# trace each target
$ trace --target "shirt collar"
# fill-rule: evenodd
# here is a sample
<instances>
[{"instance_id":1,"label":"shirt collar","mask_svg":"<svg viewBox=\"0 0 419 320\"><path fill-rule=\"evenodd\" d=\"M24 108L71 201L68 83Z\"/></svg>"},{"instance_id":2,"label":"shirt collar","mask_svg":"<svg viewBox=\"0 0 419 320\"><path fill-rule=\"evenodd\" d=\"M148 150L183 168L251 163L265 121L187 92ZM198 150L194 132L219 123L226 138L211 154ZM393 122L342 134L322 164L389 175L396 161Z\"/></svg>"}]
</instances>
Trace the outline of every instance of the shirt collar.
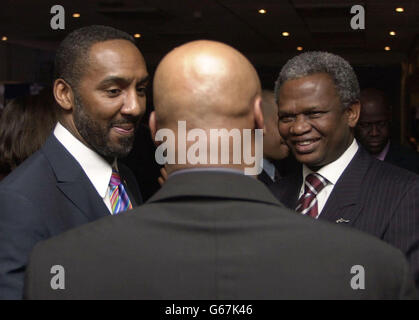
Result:
<instances>
[{"instance_id":1,"label":"shirt collar","mask_svg":"<svg viewBox=\"0 0 419 320\"><path fill-rule=\"evenodd\" d=\"M54 135L80 165L87 176L99 194L103 199L106 195L112 172L112 166L107 161L94 151L85 145L68 131L65 127L58 122L54 130ZM116 165L116 159L113 164Z\"/></svg>"},{"instance_id":2,"label":"shirt collar","mask_svg":"<svg viewBox=\"0 0 419 320\"><path fill-rule=\"evenodd\" d=\"M244 171L236 169L231 168L219 167L203 167L199 168L192 168L180 169L173 172L168 175L168 178L180 174L192 172L198 173L201 172L213 172L230 173L242 175L244 175Z\"/></svg>"},{"instance_id":3,"label":"shirt collar","mask_svg":"<svg viewBox=\"0 0 419 320\"><path fill-rule=\"evenodd\" d=\"M324 166L316 172L326 178L332 185L336 184L341 175L353 158L358 150L359 146L355 138L352 143L340 157L334 161ZM305 181L306 175L314 172L305 165L303 165L303 181Z\"/></svg>"},{"instance_id":4,"label":"shirt collar","mask_svg":"<svg viewBox=\"0 0 419 320\"><path fill-rule=\"evenodd\" d=\"M263 169L274 182L275 176L275 171L276 169L273 163L268 160L269 159L263 158Z\"/></svg>"},{"instance_id":5,"label":"shirt collar","mask_svg":"<svg viewBox=\"0 0 419 320\"><path fill-rule=\"evenodd\" d=\"M389 150L390 145L390 141L388 141L388 142L384 148L376 157L378 160L384 161L385 158Z\"/></svg>"}]
</instances>

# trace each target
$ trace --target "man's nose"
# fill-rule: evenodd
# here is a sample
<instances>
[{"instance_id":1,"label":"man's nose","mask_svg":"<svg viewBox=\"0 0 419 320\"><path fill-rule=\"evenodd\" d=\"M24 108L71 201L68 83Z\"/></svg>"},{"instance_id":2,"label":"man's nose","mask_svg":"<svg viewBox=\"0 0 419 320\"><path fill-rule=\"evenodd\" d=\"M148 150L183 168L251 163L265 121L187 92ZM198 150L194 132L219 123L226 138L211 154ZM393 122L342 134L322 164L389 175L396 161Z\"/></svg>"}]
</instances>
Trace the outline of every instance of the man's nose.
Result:
<instances>
[{"instance_id":1,"label":"man's nose","mask_svg":"<svg viewBox=\"0 0 419 320\"><path fill-rule=\"evenodd\" d=\"M380 132L378 129L376 124L374 122L371 127L370 134L372 136L378 136Z\"/></svg>"},{"instance_id":2,"label":"man's nose","mask_svg":"<svg viewBox=\"0 0 419 320\"><path fill-rule=\"evenodd\" d=\"M300 116L297 116L291 128L291 133L295 135L301 135L306 133L311 130L311 125L308 123L303 115L298 115Z\"/></svg>"},{"instance_id":3,"label":"man's nose","mask_svg":"<svg viewBox=\"0 0 419 320\"><path fill-rule=\"evenodd\" d=\"M142 102L136 91L137 90L129 90L124 101L124 104L121 110L121 113L126 115L130 115L134 117L137 117L143 114L145 110Z\"/></svg>"}]
</instances>

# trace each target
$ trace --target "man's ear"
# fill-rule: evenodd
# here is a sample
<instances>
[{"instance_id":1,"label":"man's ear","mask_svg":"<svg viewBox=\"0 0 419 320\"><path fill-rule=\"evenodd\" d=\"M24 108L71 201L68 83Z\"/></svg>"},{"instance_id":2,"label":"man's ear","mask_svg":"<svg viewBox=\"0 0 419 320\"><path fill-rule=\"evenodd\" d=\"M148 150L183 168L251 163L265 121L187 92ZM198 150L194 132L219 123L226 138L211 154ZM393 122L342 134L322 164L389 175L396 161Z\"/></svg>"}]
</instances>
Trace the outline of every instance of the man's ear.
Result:
<instances>
[{"instance_id":1,"label":"man's ear","mask_svg":"<svg viewBox=\"0 0 419 320\"><path fill-rule=\"evenodd\" d=\"M74 96L73 91L71 87L65 80L61 79L56 79L54 82L53 92L55 99L60 107L67 111L71 111L74 105Z\"/></svg>"},{"instance_id":2,"label":"man's ear","mask_svg":"<svg viewBox=\"0 0 419 320\"><path fill-rule=\"evenodd\" d=\"M348 123L349 127L354 128L356 125L359 119L360 113L360 107L361 109L360 101L356 101L356 102L350 105L345 111L347 113L348 119Z\"/></svg>"},{"instance_id":3,"label":"man's ear","mask_svg":"<svg viewBox=\"0 0 419 320\"><path fill-rule=\"evenodd\" d=\"M152 111L149 118L149 126L151 134L152 139L156 146L157 146L162 142L160 141L155 141L155 137L157 132L157 126L155 114L155 111Z\"/></svg>"},{"instance_id":4,"label":"man's ear","mask_svg":"<svg viewBox=\"0 0 419 320\"><path fill-rule=\"evenodd\" d=\"M254 110L253 110L255 122L255 129L263 129L265 134L265 130L263 114L261 105L262 99L260 95L258 95L255 100L254 103Z\"/></svg>"}]
</instances>

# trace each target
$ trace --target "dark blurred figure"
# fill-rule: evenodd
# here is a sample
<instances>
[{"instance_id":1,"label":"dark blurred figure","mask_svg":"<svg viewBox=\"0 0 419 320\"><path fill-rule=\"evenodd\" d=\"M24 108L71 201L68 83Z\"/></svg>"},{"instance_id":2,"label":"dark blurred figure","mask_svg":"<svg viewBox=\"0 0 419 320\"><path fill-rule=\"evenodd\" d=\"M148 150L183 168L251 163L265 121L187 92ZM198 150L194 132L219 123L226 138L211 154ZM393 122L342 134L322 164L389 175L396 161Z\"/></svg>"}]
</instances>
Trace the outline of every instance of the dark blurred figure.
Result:
<instances>
[{"instance_id":1,"label":"dark blurred figure","mask_svg":"<svg viewBox=\"0 0 419 320\"><path fill-rule=\"evenodd\" d=\"M7 104L3 111L0 121L0 176L3 177L7 175L28 157L41 147L53 129L57 121L57 116L53 98L50 89L44 89L39 95L33 96L25 96L16 98Z\"/></svg>"},{"instance_id":2,"label":"dark blurred figure","mask_svg":"<svg viewBox=\"0 0 419 320\"><path fill-rule=\"evenodd\" d=\"M282 175L280 161L288 157L289 153L289 149L282 138L279 133L278 126L277 103L276 105L274 92L269 90L262 90L262 109L264 120L264 128L263 151L264 155L263 162L263 171L259 174L258 179L267 185L269 185L279 180Z\"/></svg>"},{"instance_id":3,"label":"dark blurred figure","mask_svg":"<svg viewBox=\"0 0 419 320\"><path fill-rule=\"evenodd\" d=\"M402 146L394 141L391 141L390 129L391 109L389 102L384 92L373 88L369 88L361 91L361 107L360 118L356 128L356 137L369 153L381 161L385 161L400 167L414 172L419 174L419 155L414 151Z\"/></svg>"},{"instance_id":4,"label":"dark blurred figure","mask_svg":"<svg viewBox=\"0 0 419 320\"><path fill-rule=\"evenodd\" d=\"M144 124L140 124L137 132L132 150L128 156L122 160L131 170L134 174L136 178L141 191L141 194L144 201L148 200L160 187L158 180L160 173L160 165L155 160L155 153L156 147L151 137L150 129Z\"/></svg>"}]
</instances>

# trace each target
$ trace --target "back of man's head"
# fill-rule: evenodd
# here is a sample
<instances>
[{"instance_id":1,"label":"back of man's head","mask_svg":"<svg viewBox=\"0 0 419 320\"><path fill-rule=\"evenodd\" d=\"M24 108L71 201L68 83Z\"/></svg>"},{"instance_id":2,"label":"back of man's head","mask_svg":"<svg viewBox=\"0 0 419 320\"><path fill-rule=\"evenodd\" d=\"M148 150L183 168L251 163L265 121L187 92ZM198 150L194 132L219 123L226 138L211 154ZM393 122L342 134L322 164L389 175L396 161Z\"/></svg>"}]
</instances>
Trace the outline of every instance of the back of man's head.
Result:
<instances>
[{"instance_id":1,"label":"back of man's head","mask_svg":"<svg viewBox=\"0 0 419 320\"><path fill-rule=\"evenodd\" d=\"M233 124L242 123L243 127L252 127L251 115L253 110L253 105L261 90L259 79L255 70L248 60L240 53L228 45L212 41L201 40L188 43L176 48L166 55L157 68L154 80L154 101L156 117L160 124L169 125L176 124L178 120L186 120L188 124L201 128L225 128Z\"/></svg>"},{"instance_id":2,"label":"back of man's head","mask_svg":"<svg viewBox=\"0 0 419 320\"><path fill-rule=\"evenodd\" d=\"M156 70L153 84L153 89L155 112L150 119L150 127L155 133L158 129L167 128L177 131L179 121L186 121L186 130L197 128L204 130L209 140L211 129L241 130L248 129L263 128L263 118L260 105L261 101L261 88L259 78L256 71L249 61L241 53L229 46L219 42L201 40L188 43L176 48L167 54L160 63Z\"/></svg>"},{"instance_id":3,"label":"back of man's head","mask_svg":"<svg viewBox=\"0 0 419 320\"><path fill-rule=\"evenodd\" d=\"M82 76L89 62L89 50L94 44L110 40L126 40L136 45L134 38L127 33L109 26L96 25L92 25L77 29L66 36L59 46L56 53L54 71L54 79L63 79L71 85L73 89L77 88L78 82Z\"/></svg>"}]
</instances>

